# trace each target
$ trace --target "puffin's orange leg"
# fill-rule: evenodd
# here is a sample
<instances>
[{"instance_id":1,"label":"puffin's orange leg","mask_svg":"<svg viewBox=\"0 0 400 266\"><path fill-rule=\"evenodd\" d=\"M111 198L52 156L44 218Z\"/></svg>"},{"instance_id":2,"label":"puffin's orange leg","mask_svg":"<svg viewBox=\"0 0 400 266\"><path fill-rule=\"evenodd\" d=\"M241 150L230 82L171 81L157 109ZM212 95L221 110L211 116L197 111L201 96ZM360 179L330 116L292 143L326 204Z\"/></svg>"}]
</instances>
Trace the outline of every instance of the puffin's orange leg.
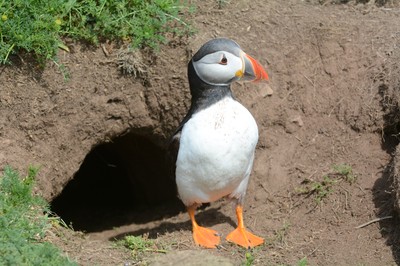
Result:
<instances>
[{"instance_id":1,"label":"puffin's orange leg","mask_svg":"<svg viewBox=\"0 0 400 266\"><path fill-rule=\"evenodd\" d=\"M234 243L238 245L242 246L246 248L252 248L256 246L260 245L264 243L264 239L257 236L247 231L245 228L243 220L243 209L242 207L239 203L236 208L236 212L238 221L238 227L233 231L226 237L226 240Z\"/></svg>"},{"instance_id":2,"label":"puffin's orange leg","mask_svg":"<svg viewBox=\"0 0 400 266\"><path fill-rule=\"evenodd\" d=\"M194 216L195 214L196 207L195 205L187 208L192 224L193 233L193 237L196 244L206 248L216 248L216 247L220 242L220 237L219 237L217 232L214 230L199 226L196 221Z\"/></svg>"}]
</instances>

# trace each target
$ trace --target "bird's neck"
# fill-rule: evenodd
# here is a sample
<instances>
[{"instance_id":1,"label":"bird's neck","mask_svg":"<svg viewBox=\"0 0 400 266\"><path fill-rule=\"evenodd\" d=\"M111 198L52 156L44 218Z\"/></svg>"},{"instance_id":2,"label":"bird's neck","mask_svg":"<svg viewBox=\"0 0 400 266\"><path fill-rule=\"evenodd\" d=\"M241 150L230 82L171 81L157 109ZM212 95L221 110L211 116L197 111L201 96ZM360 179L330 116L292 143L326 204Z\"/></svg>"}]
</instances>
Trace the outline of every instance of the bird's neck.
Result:
<instances>
[{"instance_id":1,"label":"bird's neck","mask_svg":"<svg viewBox=\"0 0 400 266\"><path fill-rule=\"evenodd\" d=\"M191 103L191 108L192 114L196 112L206 108L221 100L226 97L233 97L230 85L213 85L206 83L200 79L194 69L192 61L190 61L188 67L188 73L190 90L192 98Z\"/></svg>"}]
</instances>

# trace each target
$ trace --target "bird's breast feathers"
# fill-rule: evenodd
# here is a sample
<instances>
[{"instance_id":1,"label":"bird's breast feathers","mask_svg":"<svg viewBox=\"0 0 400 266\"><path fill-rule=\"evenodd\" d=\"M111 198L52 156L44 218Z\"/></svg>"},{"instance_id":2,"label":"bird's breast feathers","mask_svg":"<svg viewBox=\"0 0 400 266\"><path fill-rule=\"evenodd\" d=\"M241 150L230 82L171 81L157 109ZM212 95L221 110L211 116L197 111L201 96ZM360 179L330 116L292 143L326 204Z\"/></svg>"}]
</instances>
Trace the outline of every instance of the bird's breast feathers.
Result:
<instances>
[{"instance_id":1,"label":"bird's breast feathers","mask_svg":"<svg viewBox=\"0 0 400 266\"><path fill-rule=\"evenodd\" d=\"M180 146L176 166L176 179L179 193L184 203L186 198L192 198L185 201L204 202L212 201L232 193L236 189L237 189L243 180L247 179L250 173L254 157L254 152L258 139L258 128L253 117L247 109L229 96L222 100L194 114L183 127L180 140ZM246 182L244 189L248 186Z\"/></svg>"}]
</instances>

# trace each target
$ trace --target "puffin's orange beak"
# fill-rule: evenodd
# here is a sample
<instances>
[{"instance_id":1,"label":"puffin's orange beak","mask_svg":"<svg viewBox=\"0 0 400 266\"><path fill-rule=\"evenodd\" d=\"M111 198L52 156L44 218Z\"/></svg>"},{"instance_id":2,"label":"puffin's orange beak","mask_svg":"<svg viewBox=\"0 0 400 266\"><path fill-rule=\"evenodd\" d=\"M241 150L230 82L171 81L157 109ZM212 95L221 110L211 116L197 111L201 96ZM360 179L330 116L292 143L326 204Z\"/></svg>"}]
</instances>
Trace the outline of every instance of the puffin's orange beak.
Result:
<instances>
[{"instance_id":1,"label":"puffin's orange beak","mask_svg":"<svg viewBox=\"0 0 400 266\"><path fill-rule=\"evenodd\" d=\"M240 76L241 80L253 81L257 81L268 80L268 74L260 63L252 57L244 53L243 52L242 58L244 62L244 68L241 73L242 75Z\"/></svg>"}]
</instances>

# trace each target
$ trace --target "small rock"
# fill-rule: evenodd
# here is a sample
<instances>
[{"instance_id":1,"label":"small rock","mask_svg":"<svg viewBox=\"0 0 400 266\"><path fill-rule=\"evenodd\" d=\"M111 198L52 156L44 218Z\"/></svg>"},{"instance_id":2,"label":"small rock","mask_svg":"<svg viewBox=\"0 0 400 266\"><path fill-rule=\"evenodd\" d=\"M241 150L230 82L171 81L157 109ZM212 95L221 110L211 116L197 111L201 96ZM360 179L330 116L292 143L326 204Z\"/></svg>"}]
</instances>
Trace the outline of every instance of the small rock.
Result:
<instances>
[{"instance_id":1,"label":"small rock","mask_svg":"<svg viewBox=\"0 0 400 266\"><path fill-rule=\"evenodd\" d=\"M291 119L291 122L296 124L300 127L301 127L305 124L304 123L300 115L297 116Z\"/></svg>"},{"instance_id":2,"label":"small rock","mask_svg":"<svg viewBox=\"0 0 400 266\"><path fill-rule=\"evenodd\" d=\"M273 91L269 84L260 84L259 87L259 91L261 96L264 98L268 96L271 96L273 93Z\"/></svg>"}]
</instances>

